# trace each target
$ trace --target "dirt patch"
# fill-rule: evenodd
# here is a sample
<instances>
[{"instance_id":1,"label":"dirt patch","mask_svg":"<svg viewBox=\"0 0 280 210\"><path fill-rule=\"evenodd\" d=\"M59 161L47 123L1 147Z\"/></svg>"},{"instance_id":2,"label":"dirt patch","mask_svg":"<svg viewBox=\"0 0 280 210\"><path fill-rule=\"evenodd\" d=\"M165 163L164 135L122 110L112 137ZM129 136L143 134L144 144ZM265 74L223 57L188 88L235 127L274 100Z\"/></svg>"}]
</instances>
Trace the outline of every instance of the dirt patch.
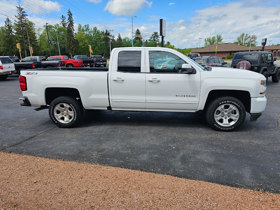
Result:
<instances>
[{"instance_id":1,"label":"dirt patch","mask_svg":"<svg viewBox=\"0 0 280 210\"><path fill-rule=\"evenodd\" d=\"M165 175L161 175L130 170L90 164L55 160L15 154L11 154L0 152L0 208L7 209L13 208L20 209L85 209L92 208L105 209L112 208L133 209L137 208L158 209L225 209L280 209L280 194L265 193L244 189L234 188L206 182L183 179Z\"/></svg>"}]
</instances>

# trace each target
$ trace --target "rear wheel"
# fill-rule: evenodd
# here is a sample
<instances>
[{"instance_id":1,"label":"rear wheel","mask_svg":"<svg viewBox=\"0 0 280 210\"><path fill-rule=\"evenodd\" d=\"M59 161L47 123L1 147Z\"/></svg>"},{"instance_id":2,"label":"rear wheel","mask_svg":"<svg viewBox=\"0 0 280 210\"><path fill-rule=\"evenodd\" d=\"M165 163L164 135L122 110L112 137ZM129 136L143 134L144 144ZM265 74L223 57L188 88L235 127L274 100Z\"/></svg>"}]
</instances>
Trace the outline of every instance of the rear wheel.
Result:
<instances>
[{"instance_id":1,"label":"rear wheel","mask_svg":"<svg viewBox=\"0 0 280 210\"><path fill-rule=\"evenodd\" d=\"M246 116L246 111L244 106L242 102L236 98L232 97L220 97L222 98L218 98L212 102L211 102L206 111L206 120L211 127L216 130L223 131L231 131L235 129L241 125L244 121Z\"/></svg>"},{"instance_id":2,"label":"rear wheel","mask_svg":"<svg viewBox=\"0 0 280 210\"><path fill-rule=\"evenodd\" d=\"M83 114L82 105L76 100L70 97L58 97L51 102L49 109L49 114L52 121L59 127L64 128L68 128L73 127L79 124L82 118Z\"/></svg>"},{"instance_id":3,"label":"rear wheel","mask_svg":"<svg viewBox=\"0 0 280 210\"><path fill-rule=\"evenodd\" d=\"M67 64L66 67L71 68L75 66L72 64Z\"/></svg>"},{"instance_id":4,"label":"rear wheel","mask_svg":"<svg viewBox=\"0 0 280 210\"><path fill-rule=\"evenodd\" d=\"M280 78L280 72L279 68L273 76L272 74L272 81L276 83L278 83Z\"/></svg>"}]
</instances>

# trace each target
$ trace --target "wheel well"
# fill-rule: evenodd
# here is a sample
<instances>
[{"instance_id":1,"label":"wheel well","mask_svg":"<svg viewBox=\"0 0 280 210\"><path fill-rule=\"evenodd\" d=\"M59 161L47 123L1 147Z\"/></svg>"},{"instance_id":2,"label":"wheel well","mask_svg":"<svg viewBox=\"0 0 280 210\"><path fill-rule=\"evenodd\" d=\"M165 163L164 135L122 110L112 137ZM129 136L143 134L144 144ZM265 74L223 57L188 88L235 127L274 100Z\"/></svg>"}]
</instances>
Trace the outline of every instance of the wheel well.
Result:
<instances>
[{"instance_id":1,"label":"wheel well","mask_svg":"<svg viewBox=\"0 0 280 210\"><path fill-rule=\"evenodd\" d=\"M250 112L251 102L251 100L250 93L246 91L230 90L213 90L209 93L205 106L206 110L208 106L213 100L220 97L229 96L234 97L240 100L243 104L247 112Z\"/></svg>"},{"instance_id":2,"label":"wheel well","mask_svg":"<svg viewBox=\"0 0 280 210\"><path fill-rule=\"evenodd\" d=\"M47 104L49 105L55 98L63 96L67 96L75 99L81 101L80 95L78 90L73 88L47 88L45 92L46 105Z\"/></svg>"}]
</instances>

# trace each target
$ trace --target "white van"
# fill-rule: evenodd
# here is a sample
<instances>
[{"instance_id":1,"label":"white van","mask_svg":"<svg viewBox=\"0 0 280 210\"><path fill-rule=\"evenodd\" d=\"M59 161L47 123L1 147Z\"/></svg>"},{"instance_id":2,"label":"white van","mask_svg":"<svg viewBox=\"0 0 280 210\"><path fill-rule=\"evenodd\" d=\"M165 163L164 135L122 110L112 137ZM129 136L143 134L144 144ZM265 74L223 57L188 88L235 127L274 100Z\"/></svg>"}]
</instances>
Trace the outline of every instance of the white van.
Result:
<instances>
[{"instance_id":1,"label":"white van","mask_svg":"<svg viewBox=\"0 0 280 210\"><path fill-rule=\"evenodd\" d=\"M4 80L5 79L9 76L8 75L14 72L15 72L15 68L14 64L11 59L7 56L0 56L0 79Z\"/></svg>"}]
</instances>

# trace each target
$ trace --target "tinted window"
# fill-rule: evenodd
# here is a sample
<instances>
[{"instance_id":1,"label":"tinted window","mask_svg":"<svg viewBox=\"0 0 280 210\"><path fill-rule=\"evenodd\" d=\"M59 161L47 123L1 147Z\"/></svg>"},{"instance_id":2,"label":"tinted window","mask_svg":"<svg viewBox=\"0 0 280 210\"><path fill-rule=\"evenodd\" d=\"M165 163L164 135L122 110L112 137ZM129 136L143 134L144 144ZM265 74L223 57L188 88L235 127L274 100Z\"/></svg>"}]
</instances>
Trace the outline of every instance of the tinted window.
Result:
<instances>
[{"instance_id":1,"label":"tinted window","mask_svg":"<svg viewBox=\"0 0 280 210\"><path fill-rule=\"evenodd\" d=\"M50 57L49 56L48 61L60 61L61 59L61 57Z\"/></svg>"},{"instance_id":2,"label":"tinted window","mask_svg":"<svg viewBox=\"0 0 280 210\"><path fill-rule=\"evenodd\" d=\"M3 65L4 64L12 63L11 59L10 59L7 57L1 57L0 59Z\"/></svg>"},{"instance_id":3,"label":"tinted window","mask_svg":"<svg viewBox=\"0 0 280 210\"><path fill-rule=\"evenodd\" d=\"M125 72L141 72L141 51L120 51L118 57L118 71Z\"/></svg>"},{"instance_id":4,"label":"tinted window","mask_svg":"<svg viewBox=\"0 0 280 210\"><path fill-rule=\"evenodd\" d=\"M150 72L169 73L176 73L181 69L182 65L182 64L186 63L186 62L176 55L172 53L168 52L158 51L150 51L149 54Z\"/></svg>"},{"instance_id":5,"label":"tinted window","mask_svg":"<svg viewBox=\"0 0 280 210\"><path fill-rule=\"evenodd\" d=\"M23 60L22 58L22 62L30 62L31 61L31 57L25 57Z\"/></svg>"}]
</instances>

